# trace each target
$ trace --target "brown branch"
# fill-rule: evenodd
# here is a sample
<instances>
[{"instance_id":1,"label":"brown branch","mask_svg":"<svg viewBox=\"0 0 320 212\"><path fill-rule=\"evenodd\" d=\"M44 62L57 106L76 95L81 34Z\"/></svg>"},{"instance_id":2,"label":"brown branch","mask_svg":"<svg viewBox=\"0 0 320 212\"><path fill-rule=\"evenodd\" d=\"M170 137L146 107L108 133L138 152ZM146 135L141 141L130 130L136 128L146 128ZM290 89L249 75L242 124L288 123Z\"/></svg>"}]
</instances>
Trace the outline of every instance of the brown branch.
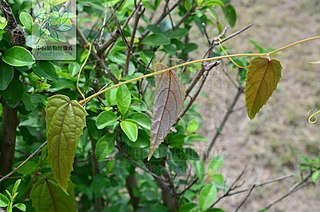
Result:
<instances>
[{"instance_id":1,"label":"brown branch","mask_svg":"<svg viewBox=\"0 0 320 212\"><path fill-rule=\"evenodd\" d=\"M3 120L2 121L3 134L1 146L1 155L0 162L1 166L0 173L1 174L3 175L8 173L12 166L14 161L14 157L16 140L16 130L18 122L17 114L17 110L15 108L11 108L7 103L5 99L6 98L2 98L2 106L3 110L2 115Z\"/></svg>"},{"instance_id":2,"label":"brown branch","mask_svg":"<svg viewBox=\"0 0 320 212\"><path fill-rule=\"evenodd\" d=\"M310 183L309 180L312 176L313 172L312 171L306 176L308 177L303 178L292 186L286 193L278 198L272 202L267 206L263 209L269 209L281 201L289 196L302 188Z\"/></svg>"},{"instance_id":3,"label":"brown branch","mask_svg":"<svg viewBox=\"0 0 320 212\"><path fill-rule=\"evenodd\" d=\"M126 187L128 191L130 198L130 202L135 212L136 211L137 211L139 207L140 200L139 197L136 196L134 190L137 189L137 183L136 178L134 174L130 174L130 175L126 177Z\"/></svg>"},{"instance_id":4,"label":"brown branch","mask_svg":"<svg viewBox=\"0 0 320 212\"><path fill-rule=\"evenodd\" d=\"M103 59L99 57L93 47L91 53L92 54L99 64L104 70L106 74L112 82L113 81L116 85L118 82L117 78L113 75L107 67ZM90 43L88 41L82 32L79 28L80 27L76 27L77 32L85 47L86 46Z\"/></svg>"},{"instance_id":5,"label":"brown branch","mask_svg":"<svg viewBox=\"0 0 320 212\"><path fill-rule=\"evenodd\" d=\"M233 99L232 103L229 107L218 129L217 129L215 134L213 138L210 143L206 153L204 154L203 159L204 160L206 160L208 157L210 153L212 148L219 137L220 136L223 129L230 116L234 111L234 108L240 97L243 92L243 87L238 87L237 93L236 94Z\"/></svg>"},{"instance_id":6,"label":"brown branch","mask_svg":"<svg viewBox=\"0 0 320 212\"><path fill-rule=\"evenodd\" d=\"M236 209L235 212L239 211L239 210L244 204L247 200L251 194L253 190L256 186L255 183L251 188L248 193L244 199Z\"/></svg>"},{"instance_id":7,"label":"brown branch","mask_svg":"<svg viewBox=\"0 0 320 212\"><path fill-rule=\"evenodd\" d=\"M144 12L145 10L145 8L142 9L142 4L141 2L136 6L138 7L136 15L134 22L131 36L128 48L127 47L126 57L126 61L124 75L127 75L128 73L129 65L131 54L133 54L133 46L136 33L138 25L140 18Z\"/></svg>"},{"instance_id":8,"label":"brown branch","mask_svg":"<svg viewBox=\"0 0 320 212\"><path fill-rule=\"evenodd\" d=\"M45 141L42 145L37 148L32 154L30 154L28 158L24 160L21 164L12 170L11 172L4 176L0 179L0 184L3 181L8 178L15 173L22 167L37 154L47 143L47 141Z\"/></svg>"}]
</instances>

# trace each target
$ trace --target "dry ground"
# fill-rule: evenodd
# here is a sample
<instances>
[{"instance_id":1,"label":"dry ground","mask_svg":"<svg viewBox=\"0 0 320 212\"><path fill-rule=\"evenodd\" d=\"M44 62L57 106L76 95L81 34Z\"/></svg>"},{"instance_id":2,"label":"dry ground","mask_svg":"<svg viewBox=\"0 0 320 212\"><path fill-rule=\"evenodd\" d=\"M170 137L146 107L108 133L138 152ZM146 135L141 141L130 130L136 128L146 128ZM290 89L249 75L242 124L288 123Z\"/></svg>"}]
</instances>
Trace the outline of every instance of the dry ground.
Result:
<instances>
[{"instance_id":1,"label":"dry ground","mask_svg":"<svg viewBox=\"0 0 320 212\"><path fill-rule=\"evenodd\" d=\"M214 147L212 154L223 154L225 158L225 164L222 171L228 182L232 182L247 165L245 187L259 182L293 173L295 177L284 182L272 184L255 190L240 211L255 211L265 206L280 195L287 191L294 182L299 179L298 172L299 155L304 154L313 157L320 155L320 122L312 125L307 122L307 112L311 109L320 109L320 65L310 65L307 61L320 61L320 41L314 41L287 50L276 58L282 61L283 71L283 76L276 91L268 103L252 122L248 119L244 107L244 95L236 105L237 111L232 115L219 139ZM237 53L251 51L256 51L249 42L250 38L254 39L265 47L276 48L303 38L320 35L320 0L271 0L267 1L241 0L232 0L238 11L238 20L236 29L230 29L234 31L251 23L255 24L251 29L225 44L232 48L231 53ZM220 68L212 72L204 89L206 94L199 98L204 121L201 132L210 138L214 135L216 128L220 123L236 91L222 72ZM320 211L320 185L314 187L308 187L290 196L271 209L271 211ZM226 199L219 205L233 211L246 195L246 194ZM225 67L227 72L232 74L236 70ZM206 149L203 145L200 149Z\"/></svg>"}]
</instances>

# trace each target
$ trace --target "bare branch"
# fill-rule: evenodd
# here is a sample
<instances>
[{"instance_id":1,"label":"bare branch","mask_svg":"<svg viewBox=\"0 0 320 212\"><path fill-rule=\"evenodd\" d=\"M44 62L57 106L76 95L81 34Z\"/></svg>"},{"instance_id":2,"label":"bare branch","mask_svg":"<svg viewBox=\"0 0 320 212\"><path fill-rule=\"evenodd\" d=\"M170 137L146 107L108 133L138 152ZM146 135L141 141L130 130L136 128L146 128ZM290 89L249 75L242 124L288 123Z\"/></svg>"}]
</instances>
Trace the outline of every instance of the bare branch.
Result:
<instances>
[{"instance_id":1,"label":"bare branch","mask_svg":"<svg viewBox=\"0 0 320 212\"><path fill-rule=\"evenodd\" d=\"M45 141L42 145L37 148L33 153L29 155L29 157L25 159L22 163L11 171L11 172L4 176L0 179L0 183L6 179L8 178L15 173L22 167L37 154L47 143L47 141Z\"/></svg>"}]
</instances>

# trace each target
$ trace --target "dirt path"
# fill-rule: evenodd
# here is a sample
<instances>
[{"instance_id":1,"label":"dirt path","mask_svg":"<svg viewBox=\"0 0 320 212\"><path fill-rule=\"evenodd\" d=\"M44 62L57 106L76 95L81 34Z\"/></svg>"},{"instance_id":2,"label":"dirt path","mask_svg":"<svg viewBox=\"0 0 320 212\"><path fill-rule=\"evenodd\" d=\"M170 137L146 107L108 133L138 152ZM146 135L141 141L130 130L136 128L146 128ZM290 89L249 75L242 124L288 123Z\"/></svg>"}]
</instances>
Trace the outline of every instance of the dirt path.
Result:
<instances>
[{"instance_id":1,"label":"dirt path","mask_svg":"<svg viewBox=\"0 0 320 212\"><path fill-rule=\"evenodd\" d=\"M223 154L226 160L222 171L229 183L236 178L241 171L247 166L245 187L257 183L289 174L294 173L295 177L285 182L272 184L263 188L255 189L247 202L239 211L255 211L265 206L277 197L287 191L298 178L298 165L300 155L319 156L320 152L320 123L312 125L307 122L307 112L311 109L320 109L320 65L309 65L307 61L320 61L320 41L315 41L287 50L276 58L282 61L283 75L277 90L268 103L256 117L255 121L250 121L247 117L244 106L244 96L242 96L236 106L237 111L232 115L214 148L212 154ZM302 0L296 1L284 0L255 1L251 0L234 0L238 13L238 29L253 22L254 28L225 44L232 48L231 53L237 53L249 51L256 51L249 42L249 38L257 41L265 47L276 48L300 39L320 34L320 1L314 0ZM204 119L202 133L212 139L217 127L220 123L227 108L236 92L233 86L222 72L221 67L211 73L205 88L205 94L199 100L203 117L211 117ZM317 187L309 187L292 195L271 209L271 211L320 211L320 189L318 184ZM246 195L246 193L224 201L219 205L233 211ZM229 74L234 75L236 70L224 67Z\"/></svg>"}]
</instances>

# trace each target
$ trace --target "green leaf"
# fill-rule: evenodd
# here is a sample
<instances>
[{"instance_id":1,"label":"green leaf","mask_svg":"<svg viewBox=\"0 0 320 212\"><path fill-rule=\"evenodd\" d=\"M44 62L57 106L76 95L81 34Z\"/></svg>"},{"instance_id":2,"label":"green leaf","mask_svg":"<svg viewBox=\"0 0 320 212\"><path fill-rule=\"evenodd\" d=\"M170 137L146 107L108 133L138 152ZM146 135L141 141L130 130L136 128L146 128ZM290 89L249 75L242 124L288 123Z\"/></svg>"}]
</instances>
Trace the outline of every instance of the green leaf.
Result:
<instances>
[{"instance_id":1,"label":"green leaf","mask_svg":"<svg viewBox=\"0 0 320 212\"><path fill-rule=\"evenodd\" d=\"M137 140L138 136L138 128L136 124L130 121L127 121L125 120L121 122L120 125L121 128L130 140L134 142Z\"/></svg>"},{"instance_id":2,"label":"green leaf","mask_svg":"<svg viewBox=\"0 0 320 212\"><path fill-rule=\"evenodd\" d=\"M200 211L204 211L206 210L216 201L217 197L217 191L216 186L212 184L209 184L205 186L201 189L199 196L199 205Z\"/></svg>"},{"instance_id":3,"label":"green leaf","mask_svg":"<svg viewBox=\"0 0 320 212\"><path fill-rule=\"evenodd\" d=\"M49 80L54 81L58 80L58 75L56 74L56 70L54 66L51 62L47 61L37 61L32 67L33 70L35 74L37 74L39 76Z\"/></svg>"},{"instance_id":4,"label":"green leaf","mask_svg":"<svg viewBox=\"0 0 320 212\"><path fill-rule=\"evenodd\" d=\"M162 34L153 34L148 36L143 39L142 44L152 45L153 46L166 45L170 44L170 40L169 39L166 35Z\"/></svg>"},{"instance_id":5,"label":"green leaf","mask_svg":"<svg viewBox=\"0 0 320 212\"><path fill-rule=\"evenodd\" d=\"M18 179L15 183L13 187L12 192L13 195L17 193L18 188L21 182L21 179Z\"/></svg>"},{"instance_id":6,"label":"green leaf","mask_svg":"<svg viewBox=\"0 0 320 212\"><path fill-rule=\"evenodd\" d=\"M23 12L21 12L19 16L20 21L25 28L30 32L32 32L32 27L33 21L32 17L29 13Z\"/></svg>"},{"instance_id":7,"label":"green leaf","mask_svg":"<svg viewBox=\"0 0 320 212\"><path fill-rule=\"evenodd\" d=\"M18 169L17 173L25 175L29 175L31 174L37 169L38 165L36 162L32 161L28 161L26 164L19 169ZM13 166L16 167L23 162L21 161L17 163Z\"/></svg>"},{"instance_id":8,"label":"green leaf","mask_svg":"<svg viewBox=\"0 0 320 212\"><path fill-rule=\"evenodd\" d=\"M129 108L131 101L131 94L129 90L126 85L123 85L119 87L116 94L117 106L119 110L123 117L124 117Z\"/></svg>"},{"instance_id":9,"label":"green leaf","mask_svg":"<svg viewBox=\"0 0 320 212\"><path fill-rule=\"evenodd\" d=\"M12 80L14 76L14 72L13 67L8 65L2 61L0 61L0 90L4 90L7 89L8 86Z\"/></svg>"},{"instance_id":10,"label":"green leaf","mask_svg":"<svg viewBox=\"0 0 320 212\"><path fill-rule=\"evenodd\" d=\"M102 129L108 126L113 126L116 121L117 121L117 117L113 112L109 111L104 111L102 112L97 116L96 125L98 129Z\"/></svg>"},{"instance_id":11,"label":"green leaf","mask_svg":"<svg viewBox=\"0 0 320 212\"><path fill-rule=\"evenodd\" d=\"M23 47L19 46L15 46L5 51L5 52L2 58L3 60L3 61L12 66L18 67L25 66L29 66L34 64L35 60L33 56L28 50Z\"/></svg>"},{"instance_id":12,"label":"green leaf","mask_svg":"<svg viewBox=\"0 0 320 212\"><path fill-rule=\"evenodd\" d=\"M0 16L0 30L6 29L4 28L6 27L8 22L7 21L5 17Z\"/></svg>"},{"instance_id":13,"label":"green leaf","mask_svg":"<svg viewBox=\"0 0 320 212\"><path fill-rule=\"evenodd\" d=\"M319 170L317 171L316 171L312 174L311 179L313 183L315 183L319 180L320 174L320 170Z\"/></svg>"},{"instance_id":14,"label":"green leaf","mask_svg":"<svg viewBox=\"0 0 320 212\"><path fill-rule=\"evenodd\" d=\"M99 162L103 161L107 155L108 156L111 152L112 153L115 148L115 138L114 136L106 135L99 139L96 145L95 153L96 157Z\"/></svg>"},{"instance_id":15,"label":"green leaf","mask_svg":"<svg viewBox=\"0 0 320 212\"><path fill-rule=\"evenodd\" d=\"M0 193L0 207L7 207L7 205L8 205L10 201L9 200L6 196Z\"/></svg>"},{"instance_id":16,"label":"green leaf","mask_svg":"<svg viewBox=\"0 0 320 212\"><path fill-rule=\"evenodd\" d=\"M151 126L151 120L149 116L143 113L134 113L129 116L128 116L126 120L129 120L135 123L148 130L150 130Z\"/></svg>"},{"instance_id":17,"label":"green leaf","mask_svg":"<svg viewBox=\"0 0 320 212\"><path fill-rule=\"evenodd\" d=\"M200 125L197 121L193 119L193 120L190 121L187 126L187 131L190 133L195 133L197 131L200 126Z\"/></svg>"},{"instance_id":18,"label":"green leaf","mask_svg":"<svg viewBox=\"0 0 320 212\"><path fill-rule=\"evenodd\" d=\"M270 60L266 58L259 57L251 60L247 69L248 70L246 83L245 88L245 93L247 113L250 119L253 119L255 116L266 103L272 94L275 90L280 80L281 76L281 72L282 68L280 62L274 59Z\"/></svg>"},{"instance_id":19,"label":"green leaf","mask_svg":"<svg viewBox=\"0 0 320 212\"><path fill-rule=\"evenodd\" d=\"M18 203L14 205L13 204L13 209L15 207L22 211L26 211L26 205L22 203Z\"/></svg>"},{"instance_id":20,"label":"green leaf","mask_svg":"<svg viewBox=\"0 0 320 212\"><path fill-rule=\"evenodd\" d=\"M203 161L199 160L195 161L193 161L193 165L195 173L199 179L199 181L202 181L204 177L205 173L205 166Z\"/></svg>"},{"instance_id":21,"label":"green leaf","mask_svg":"<svg viewBox=\"0 0 320 212\"><path fill-rule=\"evenodd\" d=\"M178 29L174 29L174 30L169 32L168 35L169 38L181 38L187 35L189 31L187 29L183 28L176 28Z\"/></svg>"},{"instance_id":22,"label":"green leaf","mask_svg":"<svg viewBox=\"0 0 320 212\"><path fill-rule=\"evenodd\" d=\"M206 0L205 2L204 0L203 6L211 7L217 5L222 6L223 8L224 4L221 0Z\"/></svg>"},{"instance_id":23,"label":"green leaf","mask_svg":"<svg viewBox=\"0 0 320 212\"><path fill-rule=\"evenodd\" d=\"M67 193L67 188L71 172L73 170L73 166L74 158L78 140L80 139L83 129L86 125L86 116L87 114L85 110L78 102L74 100L70 100L67 96L61 95L55 95L48 98L48 103L46 109L46 126L48 146L48 154L51 167L55 178L63 190Z\"/></svg>"},{"instance_id":24,"label":"green leaf","mask_svg":"<svg viewBox=\"0 0 320 212\"><path fill-rule=\"evenodd\" d=\"M237 19L237 16L235 8L231 5L230 4L228 5L223 7L223 12L225 17L227 21L231 27L234 27Z\"/></svg>"},{"instance_id":25,"label":"green leaf","mask_svg":"<svg viewBox=\"0 0 320 212\"><path fill-rule=\"evenodd\" d=\"M213 181L218 185L224 185L224 176L221 174L214 174L209 177L213 180L211 181Z\"/></svg>"},{"instance_id":26,"label":"green leaf","mask_svg":"<svg viewBox=\"0 0 320 212\"><path fill-rule=\"evenodd\" d=\"M217 156L213 158L209 163L208 168L210 172L213 172L221 168L224 162L224 160L223 156Z\"/></svg>"},{"instance_id":27,"label":"green leaf","mask_svg":"<svg viewBox=\"0 0 320 212\"><path fill-rule=\"evenodd\" d=\"M76 212L76 204L74 190L74 186L70 181L68 187L67 194L61 189L56 181L51 177L41 177L33 186L30 196L32 201L32 205L36 212L50 211L51 212Z\"/></svg>"}]
</instances>

